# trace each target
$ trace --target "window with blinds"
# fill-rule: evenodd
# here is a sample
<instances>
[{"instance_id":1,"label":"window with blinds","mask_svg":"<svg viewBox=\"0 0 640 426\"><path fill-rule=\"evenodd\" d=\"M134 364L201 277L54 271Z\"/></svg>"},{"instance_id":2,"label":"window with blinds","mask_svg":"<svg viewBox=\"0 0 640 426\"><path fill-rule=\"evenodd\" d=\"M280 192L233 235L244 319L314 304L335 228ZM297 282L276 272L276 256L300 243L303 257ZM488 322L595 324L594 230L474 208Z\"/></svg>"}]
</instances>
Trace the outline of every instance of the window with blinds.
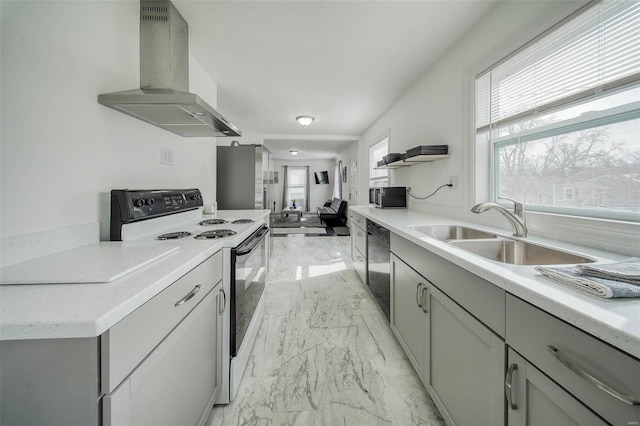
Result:
<instances>
[{"instance_id":1,"label":"window with blinds","mask_svg":"<svg viewBox=\"0 0 640 426\"><path fill-rule=\"evenodd\" d=\"M488 141L492 151L492 198L507 197L525 202L530 209L576 215L640 221L640 1L604 0L591 3L477 77L475 83L475 117L478 142Z\"/></svg>"}]
</instances>

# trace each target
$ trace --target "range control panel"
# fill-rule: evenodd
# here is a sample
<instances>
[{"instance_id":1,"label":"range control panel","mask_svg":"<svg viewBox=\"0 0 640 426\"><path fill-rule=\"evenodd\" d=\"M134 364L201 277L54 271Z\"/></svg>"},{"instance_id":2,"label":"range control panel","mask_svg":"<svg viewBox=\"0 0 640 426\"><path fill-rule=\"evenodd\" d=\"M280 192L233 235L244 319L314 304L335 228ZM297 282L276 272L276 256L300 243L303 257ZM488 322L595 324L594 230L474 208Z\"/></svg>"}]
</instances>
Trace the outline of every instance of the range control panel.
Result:
<instances>
[{"instance_id":1,"label":"range control panel","mask_svg":"<svg viewBox=\"0 0 640 426\"><path fill-rule=\"evenodd\" d=\"M136 190L122 189L122 190L111 190L111 230L113 235L114 230L119 229L122 224L159 217L180 212L196 209L203 206L203 202L202 195L199 189L157 190Z\"/></svg>"}]
</instances>

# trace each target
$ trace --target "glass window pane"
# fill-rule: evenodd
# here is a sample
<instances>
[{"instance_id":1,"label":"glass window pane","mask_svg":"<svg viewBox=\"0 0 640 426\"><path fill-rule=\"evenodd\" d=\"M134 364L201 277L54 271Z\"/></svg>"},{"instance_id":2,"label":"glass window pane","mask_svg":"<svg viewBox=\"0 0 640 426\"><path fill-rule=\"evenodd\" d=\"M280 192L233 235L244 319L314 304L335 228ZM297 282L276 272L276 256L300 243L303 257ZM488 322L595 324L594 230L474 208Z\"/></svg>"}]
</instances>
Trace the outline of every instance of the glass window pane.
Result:
<instances>
[{"instance_id":1,"label":"glass window pane","mask_svg":"<svg viewBox=\"0 0 640 426\"><path fill-rule=\"evenodd\" d=\"M628 121L566 133L522 143L503 144L496 147L498 171L498 196L513 198L531 206L551 207L570 210L576 214L609 217L613 212L622 213L631 220L640 220L640 119L636 118Z\"/></svg>"},{"instance_id":2,"label":"glass window pane","mask_svg":"<svg viewBox=\"0 0 640 426\"><path fill-rule=\"evenodd\" d=\"M288 172L287 201L288 206L292 206L295 199L296 206L300 208L304 208L306 196L306 167L289 167Z\"/></svg>"},{"instance_id":3,"label":"glass window pane","mask_svg":"<svg viewBox=\"0 0 640 426\"><path fill-rule=\"evenodd\" d=\"M369 174L370 172L370 187L377 186L385 186L388 181L388 169L378 169L377 162L379 161L388 154L388 137L386 137L370 147L369 159L370 165Z\"/></svg>"}]
</instances>

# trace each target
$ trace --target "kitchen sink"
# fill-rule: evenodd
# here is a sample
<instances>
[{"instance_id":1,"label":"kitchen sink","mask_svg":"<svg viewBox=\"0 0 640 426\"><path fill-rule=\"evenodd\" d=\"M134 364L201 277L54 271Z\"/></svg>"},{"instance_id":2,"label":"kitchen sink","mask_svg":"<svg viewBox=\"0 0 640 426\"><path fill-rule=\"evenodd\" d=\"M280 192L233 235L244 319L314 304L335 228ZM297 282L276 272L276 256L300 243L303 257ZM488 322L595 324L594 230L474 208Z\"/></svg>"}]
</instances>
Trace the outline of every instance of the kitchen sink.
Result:
<instances>
[{"instance_id":1,"label":"kitchen sink","mask_svg":"<svg viewBox=\"0 0 640 426\"><path fill-rule=\"evenodd\" d=\"M451 241L450 244L470 252L488 259L504 263L519 265L544 265L565 264L588 263L594 262L595 260L576 254L544 246L517 240L508 240L502 239L490 240L461 241Z\"/></svg>"},{"instance_id":2,"label":"kitchen sink","mask_svg":"<svg viewBox=\"0 0 640 426\"><path fill-rule=\"evenodd\" d=\"M448 225L418 225L409 227L428 236L444 241L455 240L484 239L497 237L497 235L476 229L462 226Z\"/></svg>"}]
</instances>

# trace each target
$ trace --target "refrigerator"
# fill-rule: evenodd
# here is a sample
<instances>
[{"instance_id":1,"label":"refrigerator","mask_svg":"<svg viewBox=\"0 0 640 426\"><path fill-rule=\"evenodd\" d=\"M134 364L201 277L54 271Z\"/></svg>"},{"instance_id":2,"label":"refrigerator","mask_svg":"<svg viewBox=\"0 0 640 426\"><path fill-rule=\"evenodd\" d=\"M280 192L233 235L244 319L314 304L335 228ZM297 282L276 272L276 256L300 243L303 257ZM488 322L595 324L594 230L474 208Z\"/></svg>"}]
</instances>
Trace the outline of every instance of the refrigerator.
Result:
<instances>
[{"instance_id":1,"label":"refrigerator","mask_svg":"<svg viewBox=\"0 0 640 426\"><path fill-rule=\"evenodd\" d=\"M217 207L221 210L254 209L274 209L274 194L273 171L270 165L272 161L269 150L262 145L253 144L249 145L232 144L231 146L217 146Z\"/></svg>"}]
</instances>

